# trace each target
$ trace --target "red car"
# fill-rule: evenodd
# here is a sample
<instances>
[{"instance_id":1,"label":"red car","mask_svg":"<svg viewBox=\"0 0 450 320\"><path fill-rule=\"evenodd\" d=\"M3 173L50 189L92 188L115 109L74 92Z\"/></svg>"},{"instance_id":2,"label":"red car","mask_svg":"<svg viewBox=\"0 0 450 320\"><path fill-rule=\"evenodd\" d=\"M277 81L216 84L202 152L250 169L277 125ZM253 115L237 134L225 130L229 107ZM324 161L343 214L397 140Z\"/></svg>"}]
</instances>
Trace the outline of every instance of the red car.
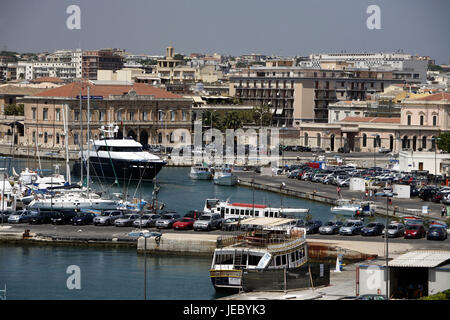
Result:
<instances>
[{"instance_id":1,"label":"red car","mask_svg":"<svg viewBox=\"0 0 450 320\"><path fill-rule=\"evenodd\" d=\"M193 229L193 224L194 226L195 219L187 217L186 217L179 219L173 223L173 229L180 230L186 230Z\"/></svg>"},{"instance_id":2,"label":"red car","mask_svg":"<svg viewBox=\"0 0 450 320\"><path fill-rule=\"evenodd\" d=\"M426 236L426 231L423 225L415 224L408 224L410 225L406 225L404 236L405 239L409 238L413 238L418 239L422 238Z\"/></svg>"}]
</instances>

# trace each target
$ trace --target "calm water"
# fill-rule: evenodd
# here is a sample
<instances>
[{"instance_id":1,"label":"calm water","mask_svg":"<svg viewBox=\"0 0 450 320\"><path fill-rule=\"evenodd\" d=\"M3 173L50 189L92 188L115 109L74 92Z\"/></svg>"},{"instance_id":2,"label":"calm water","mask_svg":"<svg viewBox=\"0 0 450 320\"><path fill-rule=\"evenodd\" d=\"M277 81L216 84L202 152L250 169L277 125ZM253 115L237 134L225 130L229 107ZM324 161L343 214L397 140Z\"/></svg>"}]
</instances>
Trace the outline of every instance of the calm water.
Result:
<instances>
[{"instance_id":1,"label":"calm water","mask_svg":"<svg viewBox=\"0 0 450 320\"><path fill-rule=\"evenodd\" d=\"M22 246L14 245L0 245L0 289L7 285L7 299L142 299L144 295L144 269L143 256L138 256L134 249L122 249L100 248ZM252 202L254 192L255 203L268 204L278 208L283 201L283 207L296 207L309 208L311 213L315 218L325 221L332 218L329 205L288 197L268 192L239 187L217 186L211 181L201 181L191 180L188 176L189 168L175 168L165 167L157 177L160 188L158 200L164 202L167 209L175 210L182 214L193 209L202 209L206 198L229 199L234 202ZM209 279L210 257L148 256L147 286L149 299L213 299L217 297ZM116 192L126 190L131 196L142 197L150 202L153 186L150 182L140 188L136 188L136 183L118 187L107 183L100 184L96 181L95 186L108 192ZM69 276L65 271L70 264L80 266L81 276L81 290L68 290L66 283ZM25 160L14 164L17 172L26 165ZM51 168L51 161L43 161L43 167ZM61 173L64 173L63 162L61 166Z\"/></svg>"}]
</instances>

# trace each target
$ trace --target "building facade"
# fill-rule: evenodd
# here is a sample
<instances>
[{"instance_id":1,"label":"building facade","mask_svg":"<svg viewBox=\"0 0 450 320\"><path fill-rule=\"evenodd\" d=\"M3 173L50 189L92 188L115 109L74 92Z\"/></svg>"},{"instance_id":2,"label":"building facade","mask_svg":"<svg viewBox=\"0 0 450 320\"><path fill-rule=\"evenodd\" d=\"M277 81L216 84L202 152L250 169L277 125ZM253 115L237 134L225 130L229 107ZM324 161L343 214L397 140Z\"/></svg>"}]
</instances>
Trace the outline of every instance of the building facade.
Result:
<instances>
[{"instance_id":1,"label":"building facade","mask_svg":"<svg viewBox=\"0 0 450 320\"><path fill-rule=\"evenodd\" d=\"M89 82L85 83L76 82L67 85L22 98L24 105L24 125L25 135L23 145L33 146L36 142L40 148L48 148L63 149L64 139L64 118L67 117L68 122L69 146L70 150L79 150L80 144L87 145L87 88L90 87L90 135L92 139L99 139L101 127L113 123L120 126L119 137L130 136L143 144L160 144L171 146L177 144L175 133L176 129L183 129L184 133L189 134L191 130L191 111L192 99L188 99L151 86L147 84L117 85L95 85ZM68 109L68 115L64 114L66 104ZM80 124L84 129L81 135Z\"/></svg>"}]
</instances>

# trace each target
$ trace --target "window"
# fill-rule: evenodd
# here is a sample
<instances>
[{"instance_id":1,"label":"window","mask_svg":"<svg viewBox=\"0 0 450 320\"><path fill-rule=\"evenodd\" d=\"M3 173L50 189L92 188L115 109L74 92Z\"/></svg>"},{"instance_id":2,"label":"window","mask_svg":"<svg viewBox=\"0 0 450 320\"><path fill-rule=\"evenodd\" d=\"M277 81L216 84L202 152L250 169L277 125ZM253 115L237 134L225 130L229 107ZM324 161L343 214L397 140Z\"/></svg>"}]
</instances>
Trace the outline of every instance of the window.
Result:
<instances>
[{"instance_id":1,"label":"window","mask_svg":"<svg viewBox=\"0 0 450 320\"><path fill-rule=\"evenodd\" d=\"M424 136L422 138L422 147L425 151L427 144L427 138L428 137Z\"/></svg>"},{"instance_id":2,"label":"window","mask_svg":"<svg viewBox=\"0 0 450 320\"><path fill-rule=\"evenodd\" d=\"M133 121L134 119L134 111L130 111L129 114L129 121Z\"/></svg>"},{"instance_id":3,"label":"window","mask_svg":"<svg viewBox=\"0 0 450 320\"><path fill-rule=\"evenodd\" d=\"M424 116L422 115L420 115L420 126L423 126L424 124Z\"/></svg>"},{"instance_id":4,"label":"window","mask_svg":"<svg viewBox=\"0 0 450 320\"><path fill-rule=\"evenodd\" d=\"M33 131L32 134L32 142L35 143L36 141L36 131Z\"/></svg>"},{"instance_id":5,"label":"window","mask_svg":"<svg viewBox=\"0 0 450 320\"><path fill-rule=\"evenodd\" d=\"M410 127L411 123L411 116L409 113L407 116L407 125L409 125Z\"/></svg>"},{"instance_id":6,"label":"window","mask_svg":"<svg viewBox=\"0 0 450 320\"><path fill-rule=\"evenodd\" d=\"M48 108L44 108L43 111L43 120L48 120Z\"/></svg>"},{"instance_id":7,"label":"window","mask_svg":"<svg viewBox=\"0 0 450 320\"><path fill-rule=\"evenodd\" d=\"M162 121L164 118L164 111L161 111L160 109L158 117L159 121Z\"/></svg>"},{"instance_id":8,"label":"window","mask_svg":"<svg viewBox=\"0 0 450 320\"><path fill-rule=\"evenodd\" d=\"M60 110L59 108L55 110L55 119L56 121L60 121Z\"/></svg>"},{"instance_id":9,"label":"window","mask_svg":"<svg viewBox=\"0 0 450 320\"><path fill-rule=\"evenodd\" d=\"M317 133L317 147L321 147L321 137L320 133Z\"/></svg>"},{"instance_id":10,"label":"window","mask_svg":"<svg viewBox=\"0 0 450 320\"><path fill-rule=\"evenodd\" d=\"M60 136L58 132L56 135L56 144L59 144L60 142Z\"/></svg>"},{"instance_id":11,"label":"window","mask_svg":"<svg viewBox=\"0 0 450 320\"><path fill-rule=\"evenodd\" d=\"M99 113L99 121L104 121L105 119L105 111L100 110Z\"/></svg>"},{"instance_id":12,"label":"window","mask_svg":"<svg viewBox=\"0 0 450 320\"><path fill-rule=\"evenodd\" d=\"M187 112L186 111L182 111L182 120L185 121L187 120Z\"/></svg>"},{"instance_id":13,"label":"window","mask_svg":"<svg viewBox=\"0 0 450 320\"><path fill-rule=\"evenodd\" d=\"M171 121L175 121L175 111L171 111Z\"/></svg>"},{"instance_id":14,"label":"window","mask_svg":"<svg viewBox=\"0 0 450 320\"><path fill-rule=\"evenodd\" d=\"M79 111L74 111L74 119L75 121L79 121Z\"/></svg>"},{"instance_id":15,"label":"window","mask_svg":"<svg viewBox=\"0 0 450 320\"><path fill-rule=\"evenodd\" d=\"M432 122L433 120L433 126L437 126L437 115L433 115Z\"/></svg>"},{"instance_id":16,"label":"window","mask_svg":"<svg viewBox=\"0 0 450 320\"><path fill-rule=\"evenodd\" d=\"M117 113L117 120L122 120L122 113L123 112L119 111Z\"/></svg>"},{"instance_id":17,"label":"window","mask_svg":"<svg viewBox=\"0 0 450 320\"><path fill-rule=\"evenodd\" d=\"M75 145L79 144L79 138L77 137L79 137L78 133L74 133L74 143Z\"/></svg>"},{"instance_id":18,"label":"window","mask_svg":"<svg viewBox=\"0 0 450 320\"><path fill-rule=\"evenodd\" d=\"M363 147L367 147L367 135L365 134L363 134L363 138L362 141Z\"/></svg>"},{"instance_id":19,"label":"window","mask_svg":"<svg viewBox=\"0 0 450 320\"><path fill-rule=\"evenodd\" d=\"M308 133L305 133L304 136L304 142L305 146L308 146Z\"/></svg>"},{"instance_id":20,"label":"window","mask_svg":"<svg viewBox=\"0 0 450 320\"><path fill-rule=\"evenodd\" d=\"M146 111L142 112L142 119L143 121L147 121L148 119L148 115Z\"/></svg>"},{"instance_id":21,"label":"window","mask_svg":"<svg viewBox=\"0 0 450 320\"><path fill-rule=\"evenodd\" d=\"M32 119L35 120L36 120L36 108L32 108Z\"/></svg>"},{"instance_id":22,"label":"window","mask_svg":"<svg viewBox=\"0 0 450 320\"><path fill-rule=\"evenodd\" d=\"M47 143L48 141L48 134L46 131L44 134L44 143Z\"/></svg>"}]
</instances>

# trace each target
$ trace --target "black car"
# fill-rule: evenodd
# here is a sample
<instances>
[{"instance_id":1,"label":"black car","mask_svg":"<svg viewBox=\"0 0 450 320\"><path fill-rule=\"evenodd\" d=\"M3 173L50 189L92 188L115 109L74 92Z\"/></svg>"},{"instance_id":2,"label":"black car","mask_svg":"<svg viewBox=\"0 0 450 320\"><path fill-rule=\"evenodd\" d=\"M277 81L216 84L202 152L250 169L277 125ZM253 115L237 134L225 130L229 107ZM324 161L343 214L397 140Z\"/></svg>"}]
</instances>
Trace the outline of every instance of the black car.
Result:
<instances>
[{"instance_id":1,"label":"black car","mask_svg":"<svg viewBox=\"0 0 450 320\"><path fill-rule=\"evenodd\" d=\"M52 218L56 218L62 212L58 211L41 211L28 222L31 224L47 224L52 223Z\"/></svg>"},{"instance_id":2,"label":"black car","mask_svg":"<svg viewBox=\"0 0 450 320\"><path fill-rule=\"evenodd\" d=\"M319 228L322 226L322 222L317 220L315 221L309 221L305 223L304 228L306 229L306 233L309 234L314 234L319 232Z\"/></svg>"},{"instance_id":3,"label":"black car","mask_svg":"<svg viewBox=\"0 0 450 320\"><path fill-rule=\"evenodd\" d=\"M424 201L429 201L433 199L439 192L439 189L435 187L428 186L422 188L419 193L419 198L420 198Z\"/></svg>"},{"instance_id":4,"label":"black car","mask_svg":"<svg viewBox=\"0 0 450 320\"><path fill-rule=\"evenodd\" d=\"M361 229L361 235L364 236L376 236L381 235L383 231L385 226L381 223L373 222L374 223L370 223Z\"/></svg>"},{"instance_id":5,"label":"black car","mask_svg":"<svg viewBox=\"0 0 450 320\"><path fill-rule=\"evenodd\" d=\"M95 214L90 212L85 212L87 213L79 213L71 219L72 224L75 225L83 225L92 224L94 219L96 215Z\"/></svg>"},{"instance_id":6,"label":"black car","mask_svg":"<svg viewBox=\"0 0 450 320\"><path fill-rule=\"evenodd\" d=\"M77 214L77 212L73 211L66 211L64 212L60 212L53 217L51 219L52 224L56 225L57 224L68 224L72 222L72 218L74 218Z\"/></svg>"}]
</instances>

